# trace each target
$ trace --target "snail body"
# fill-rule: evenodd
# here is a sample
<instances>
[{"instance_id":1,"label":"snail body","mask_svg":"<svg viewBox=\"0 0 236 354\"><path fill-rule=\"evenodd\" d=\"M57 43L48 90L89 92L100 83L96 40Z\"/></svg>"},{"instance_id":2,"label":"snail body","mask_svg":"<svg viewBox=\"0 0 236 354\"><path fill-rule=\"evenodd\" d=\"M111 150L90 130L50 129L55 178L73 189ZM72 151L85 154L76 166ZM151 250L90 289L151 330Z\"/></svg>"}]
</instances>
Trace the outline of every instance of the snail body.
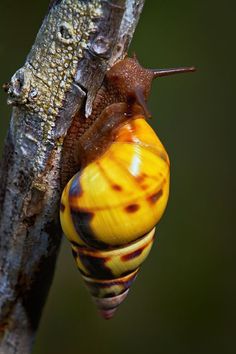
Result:
<instances>
[{"instance_id":1,"label":"snail body","mask_svg":"<svg viewBox=\"0 0 236 354\"><path fill-rule=\"evenodd\" d=\"M126 296L132 283L136 278L139 268L150 252L154 239L155 227L165 210L169 193L169 159L164 147L155 133L146 120L149 115L146 105L146 101L150 90L152 79L158 76L156 71L144 69L133 59L128 58L116 64L108 73L107 79L113 90L118 88L120 97L126 97L122 102L112 103L105 108L91 128L79 139L78 152L81 157L81 166L79 170L67 184L62 194L60 215L62 228L64 233L71 243L72 251L78 267L93 298L104 318L112 317L116 309ZM139 82L131 75L127 83L127 73L132 70L133 74L138 72Z\"/></svg>"}]
</instances>

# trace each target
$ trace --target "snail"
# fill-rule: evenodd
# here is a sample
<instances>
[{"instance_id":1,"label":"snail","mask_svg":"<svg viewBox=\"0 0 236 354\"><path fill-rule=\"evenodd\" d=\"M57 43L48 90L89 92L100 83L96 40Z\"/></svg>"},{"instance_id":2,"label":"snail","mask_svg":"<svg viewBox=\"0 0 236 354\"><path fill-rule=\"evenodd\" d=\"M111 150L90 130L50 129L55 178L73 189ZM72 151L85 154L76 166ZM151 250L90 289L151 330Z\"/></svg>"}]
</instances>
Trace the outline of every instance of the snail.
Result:
<instances>
[{"instance_id":1,"label":"snail","mask_svg":"<svg viewBox=\"0 0 236 354\"><path fill-rule=\"evenodd\" d=\"M63 231L71 244L73 255L84 280L99 310L104 318L108 319L112 317L118 307L126 297L132 284L136 277L140 267L150 252L154 239L155 227L162 216L166 207L169 193L170 166L168 154L154 131L146 121L150 116L147 106L147 99L150 92L152 80L158 77L180 72L194 71L193 67L157 70L147 69L142 68L136 59L127 57L114 65L107 73L105 78L106 92L104 103L106 105L91 126L78 139L78 154L80 158L80 166L79 170L66 185L61 197L60 218Z\"/></svg>"}]
</instances>

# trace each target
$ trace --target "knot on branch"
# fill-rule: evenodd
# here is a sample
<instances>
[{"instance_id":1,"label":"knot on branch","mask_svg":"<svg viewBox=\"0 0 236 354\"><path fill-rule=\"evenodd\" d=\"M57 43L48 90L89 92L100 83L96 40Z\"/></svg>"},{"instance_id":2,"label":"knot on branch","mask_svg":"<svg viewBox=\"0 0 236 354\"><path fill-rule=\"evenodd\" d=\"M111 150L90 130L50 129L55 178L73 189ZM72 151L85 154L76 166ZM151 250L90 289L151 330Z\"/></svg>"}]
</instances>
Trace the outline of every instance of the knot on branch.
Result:
<instances>
[{"instance_id":1,"label":"knot on branch","mask_svg":"<svg viewBox=\"0 0 236 354\"><path fill-rule=\"evenodd\" d=\"M18 70L13 76L10 83L8 85L8 91L7 89L8 97L8 104L12 105L16 105L25 104L30 101L34 100L35 97L37 97L37 90L31 87L31 80L32 74L30 70L24 67Z\"/></svg>"},{"instance_id":2,"label":"knot on branch","mask_svg":"<svg viewBox=\"0 0 236 354\"><path fill-rule=\"evenodd\" d=\"M58 40L65 44L71 44L77 40L75 39L77 39L72 25L66 22L62 22L58 27L57 36Z\"/></svg>"}]
</instances>

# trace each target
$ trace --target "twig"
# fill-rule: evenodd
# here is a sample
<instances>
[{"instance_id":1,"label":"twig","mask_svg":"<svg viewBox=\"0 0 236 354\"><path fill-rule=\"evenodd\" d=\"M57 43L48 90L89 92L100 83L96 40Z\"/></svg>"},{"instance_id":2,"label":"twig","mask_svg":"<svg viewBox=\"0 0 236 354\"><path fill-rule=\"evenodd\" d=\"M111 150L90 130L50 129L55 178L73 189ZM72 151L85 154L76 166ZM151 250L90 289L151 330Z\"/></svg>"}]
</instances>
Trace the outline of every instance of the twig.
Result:
<instances>
[{"instance_id":1,"label":"twig","mask_svg":"<svg viewBox=\"0 0 236 354\"><path fill-rule=\"evenodd\" d=\"M144 0L119 0L115 1L95 0L53 0L34 44L23 67L16 72L7 88L8 92L8 103L13 104L13 109L10 127L5 145L0 173L0 333L0 353L5 354L20 353L25 354L30 353L42 310L52 278L61 237L58 215L59 201L62 187L60 173L63 168L62 156L63 142L72 123L74 115L85 104L86 117L90 115L93 101L102 82L106 71L114 62L125 55L142 9Z\"/></svg>"}]
</instances>

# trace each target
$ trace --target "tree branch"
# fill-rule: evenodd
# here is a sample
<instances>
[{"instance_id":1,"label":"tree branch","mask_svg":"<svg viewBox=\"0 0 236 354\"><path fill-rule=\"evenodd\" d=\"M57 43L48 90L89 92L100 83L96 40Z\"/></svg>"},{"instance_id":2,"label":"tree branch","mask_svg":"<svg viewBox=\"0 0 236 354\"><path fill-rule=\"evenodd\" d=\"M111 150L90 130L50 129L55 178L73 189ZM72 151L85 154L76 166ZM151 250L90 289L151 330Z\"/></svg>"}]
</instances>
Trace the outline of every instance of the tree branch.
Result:
<instances>
[{"instance_id":1,"label":"tree branch","mask_svg":"<svg viewBox=\"0 0 236 354\"><path fill-rule=\"evenodd\" d=\"M61 232L58 215L59 202L62 188L60 172L63 167L62 157L63 143L76 112L83 106L87 117L91 114L93 101L102 82L106 71L113 63L124 56L130 42L145 0L119 0L115 1L95 0L53 0L34 44L23 67L14 74L8 87L8 103L13 105L12 117L1 164L0 177L0 333L0 353L8 354L13 353L30 353L41 313L52 278L61 237ZM68 172L66 178L71 177Z\"/></svg>"}]
</instances>

